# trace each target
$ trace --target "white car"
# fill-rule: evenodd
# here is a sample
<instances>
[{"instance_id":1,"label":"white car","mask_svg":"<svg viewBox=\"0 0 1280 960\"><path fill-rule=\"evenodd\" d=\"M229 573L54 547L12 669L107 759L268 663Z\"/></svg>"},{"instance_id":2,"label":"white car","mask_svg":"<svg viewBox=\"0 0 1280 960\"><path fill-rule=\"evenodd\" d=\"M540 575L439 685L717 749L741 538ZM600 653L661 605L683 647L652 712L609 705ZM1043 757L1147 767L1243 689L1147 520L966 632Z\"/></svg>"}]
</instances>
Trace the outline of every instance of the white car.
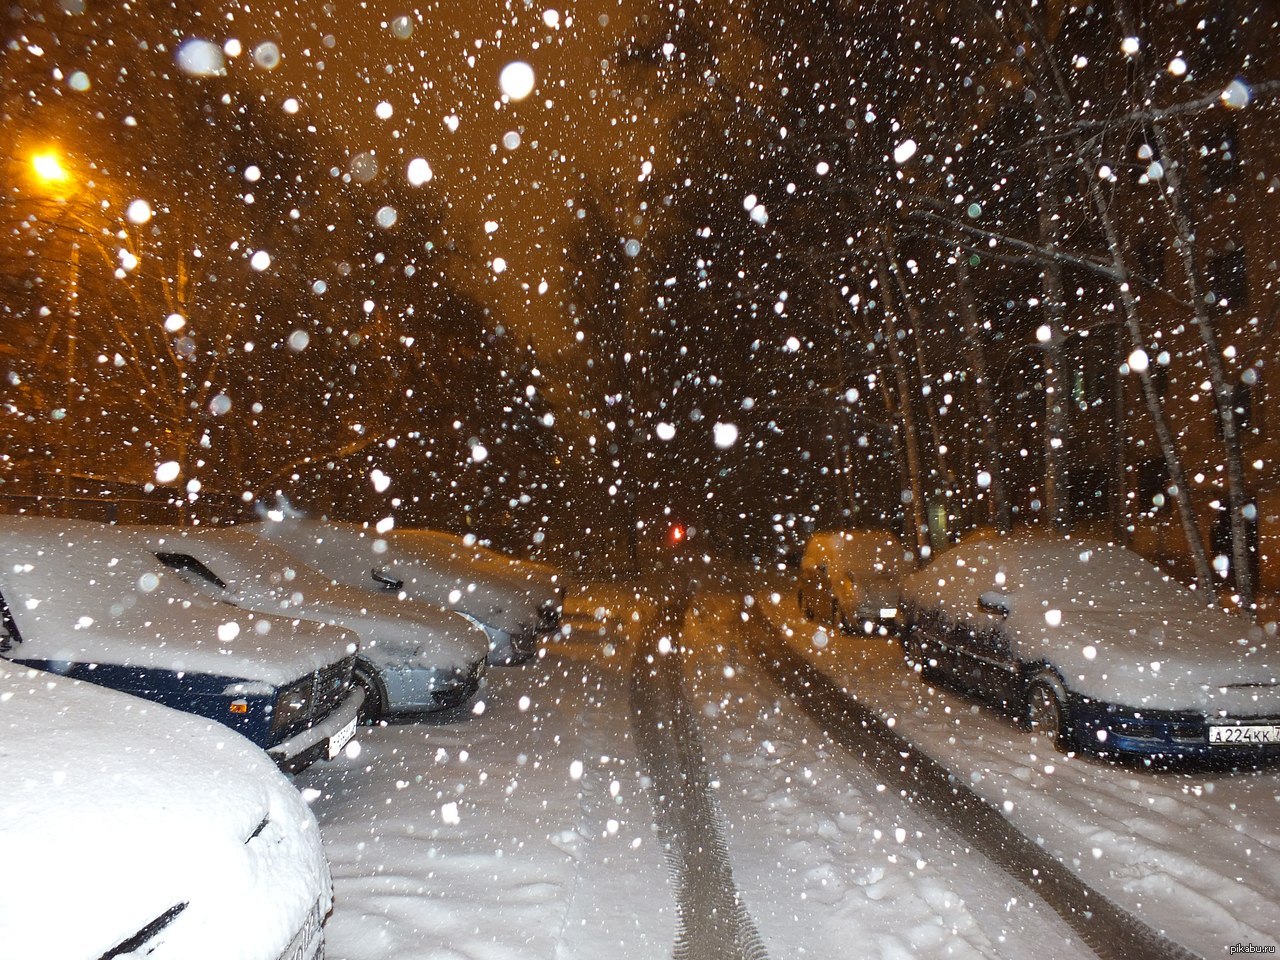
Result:
<instances>
[{"instance_id":1,"label":"white car","mask_svg":"<svg viewBox=\"0 0 1280 960\"><path fill-rule=\"evenodd\" d=\"M1029 533L1003 539L984 537L967 540L903 581L904 619L901 638L908 660L925 672L1027 721L1063 749L1164 759L1200 758L1245 764L1280 755L1280 653L1276 639L1246 620L1212 606L1214 598L1197 595L1125 548L1100 542Z\"/></svg>"},{"instance_id":2,"label":"white car","mask_svg":"<svg viewBox=\"0 0 1280 960\"><path fill-rule=\"evenodd\" d=\"M280 765L295 771L320 758L333 758L353 734L364 693L350 682L359 638L343 628L241 610L208 598L179 578L119 528L91 522L0 516L0 657L27 666L107 686L224 723L267 750Z\"/></svg>"},{"instance_id":3,"label":"white car","mask_svg":"<svg viewBox=\"0 0 1280 960\"><path fill-rule=\"evenodd\" d=\"M899 603L898 579L911 569L902 543L890 532L870 529L850 529L819 532L810 537L802 557L798 601L803 613L810 619L830 614L831 622L845 630L886 633L896 629Z\"/></svg>"},{"instance_id":4,"label":"white car","mask_svg":"<svg viewBox=\"0 0 1280 960\"><path fill-rule=\"evenodd\" d=\"M315 960L323 955L323 921L331 905L330 879L315 818L292 785L253 744L217 723L93 685L0 661L0 860L6 880L0 902L0 956L46 960L95 960L144 956L157 960Z\"/></svg>"},{"instance_id":5,"label":"white car","mask_svg":"<svg viewBox=\"0 0 1280 960\"><path fill-rule=\"evenodd\" d=\"M332 581L286 551L240 528L135 528L135 534L164 564L213 597L249 610L336 625L356 633L360 641L353 676L366 692L362 715L367 720L453 708L469 700L479 688L486 666L488 636L468 615L386 594L380 594Z\"/></svg>"},{"instance_id":6,"label":"white car","mask_svg":"<svg viewBox=\"0 0 1280 960\"><path fill-rule=\"evenodd\" d=\"M281 547L335 581L368 590L402 593L413 599L464 612L479 622L489 638L489 664L505 664L526 660L536 651L541 612L524 587L476 565L453 561L445 563L397 547L385 534L357 525L278 514L262 522L241 527Z\"/></svg>"},{"instance_id":7,"label":"white car","mask_svg":"<svg viewBox=\"0 0 1280 960\"><path fill-rule=\"evenodd\" d=\"M562 573L547 564L516 558L483 545L473 536L461 536L442 531L422 528L404 528L391 530L387 535L389 550L403 565L417 561L428 564L464 565L482 572L484 576L498 579L525 593L540 612L536 632L547 636L558 631L563 612L564 584Z\"/></svg>"}]
</instances>

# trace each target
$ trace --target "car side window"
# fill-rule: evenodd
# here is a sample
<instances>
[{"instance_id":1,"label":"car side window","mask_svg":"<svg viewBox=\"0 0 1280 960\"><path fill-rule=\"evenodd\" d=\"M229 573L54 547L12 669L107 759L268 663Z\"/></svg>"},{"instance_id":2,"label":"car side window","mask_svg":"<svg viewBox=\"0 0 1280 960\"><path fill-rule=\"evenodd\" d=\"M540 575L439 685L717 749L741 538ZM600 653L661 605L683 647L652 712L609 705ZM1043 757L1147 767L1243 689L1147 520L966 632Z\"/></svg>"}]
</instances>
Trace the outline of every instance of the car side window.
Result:
<instances>
[{"instance_id":1,"label":"car side window","mask_svg":"<svg viewBox=\"0 0 1280 960\"><path fill-rule=\"evenodd\" d=\"M972 654L993 660L1007 660L1010 654L1010 645L1006 633L997 624L988 626L978 626L972 631L969 642Z\"/></svg>"},{"instance_id":2,"label":"car side window","mask_svg":"<svg viewBox=\"0 0 1280 960\"><path fill-rule=\"evenodd\" d=\"M167 552L159 552L154 555L162 564L178 573L188 582L198 585L200 581L213 585L224 592L228 589L226 583L204 564L196 558L186 554Z\"/></svg>"}]
</instances>

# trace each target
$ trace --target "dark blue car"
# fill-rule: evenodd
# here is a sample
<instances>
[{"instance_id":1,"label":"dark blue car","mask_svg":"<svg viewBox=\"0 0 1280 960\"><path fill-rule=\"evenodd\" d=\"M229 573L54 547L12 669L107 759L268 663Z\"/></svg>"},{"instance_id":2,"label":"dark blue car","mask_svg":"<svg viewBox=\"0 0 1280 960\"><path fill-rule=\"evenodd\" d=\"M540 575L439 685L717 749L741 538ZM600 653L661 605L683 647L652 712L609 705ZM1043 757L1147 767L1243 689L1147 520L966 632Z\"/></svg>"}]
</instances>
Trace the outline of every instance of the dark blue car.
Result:
<instances>
[{"instance_id":1,"label":"dark blue car","mask_svg":"<svg viewBox=\"0 0 1280 960\"><path fill-rule=\"evenodd\" d=\"M1169 761L1200 759L1241 766L1280 756L1280 655L1276 639L1240 617L1223 612L1126 549L1106 543L1024 533L1008 538L983 537L967 541L904 580L902 642L908 659L925 674L1025 720L1034 730L1048 735L1059 749Z\"/></svg>"},{"instance_id":2,"label":"dark blue car","mask_svg":"<svg viewBox=\"0 0 1280 960\"><path fill-rule=\"evenodd\" d=\"M352 734L363 694L350 683L357 645L355 635L341 628L253 613L203 597L115 528L94 523L0 516L0 655L13 662L113 688L228 725L270 753L280 766L295 771L320 758L335 756Z\"/></svg>"}]
</instances>

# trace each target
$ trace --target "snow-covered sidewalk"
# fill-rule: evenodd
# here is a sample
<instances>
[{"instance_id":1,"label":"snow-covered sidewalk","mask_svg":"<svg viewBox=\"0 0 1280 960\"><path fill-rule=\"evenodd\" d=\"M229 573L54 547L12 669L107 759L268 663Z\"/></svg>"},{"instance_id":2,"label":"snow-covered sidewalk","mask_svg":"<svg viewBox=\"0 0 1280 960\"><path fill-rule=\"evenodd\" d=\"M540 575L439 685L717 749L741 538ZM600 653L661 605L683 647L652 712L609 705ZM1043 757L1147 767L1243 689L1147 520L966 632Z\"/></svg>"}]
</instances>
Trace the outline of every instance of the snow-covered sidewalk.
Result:
<instances>
[{"instance_id":1,"label":"snow-covered sidewalk","mask_svg":"<svg viewBox=\"0 0 1280 960\"><path fill-rule=\"evenodd\" d=\"M1275 770L1253 773L1154 773L1056 753L1049 744L962 696L927 683L906 667L897 640L844 635L801 618L789 585L778 581L756 591L758 601L794 648L850 694L885 718L896 732L949 769L1086 882L1176 942L1205 956L1223 955L1232 943L1280 944L1280 915L1275 906L1275 891L1280 888L1280 775Z\"/></svg>"}]
</instances>

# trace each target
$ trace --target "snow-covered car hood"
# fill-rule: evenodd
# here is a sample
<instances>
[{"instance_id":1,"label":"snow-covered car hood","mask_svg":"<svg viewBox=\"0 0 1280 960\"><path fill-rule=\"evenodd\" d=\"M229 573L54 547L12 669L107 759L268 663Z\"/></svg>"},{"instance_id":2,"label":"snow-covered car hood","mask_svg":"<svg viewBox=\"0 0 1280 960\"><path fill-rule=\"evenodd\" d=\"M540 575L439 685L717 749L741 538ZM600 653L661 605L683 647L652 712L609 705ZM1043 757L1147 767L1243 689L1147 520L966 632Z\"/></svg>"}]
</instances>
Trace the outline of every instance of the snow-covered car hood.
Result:
<instances>
[{"instance_id":1,"label":"snow-covered car hood","mask_svg":"<svg viewBox=\"0 0 1280 960\"><path fill-rule=\"evenodd\" d=\"M0 587L22 639L8 654L11 659L111 664L228 676L280 685L348 656L359 643L353 634L340 628L247 612L206 598L166 569L119 528L86 522L0 516Z\"/></svg>"},{"instance_id":2,"label":"snow-covered car hood","mask_svg":"<svg viewBox=\"0 0 1280 960\"><path fill-rule=\"evenodd\" d=\"M275 960L318 902L322 917L330 902L330 881L315 819L296 791L261 750L226 727L100 687L0 662L0 845L8 877L0 904L0 954L46 960L83 960L100 957L179 904L188 905L158 936L153 960L221 960L228 956Z\"/></svg>"},{"instance_id":3,"label":"snow-covered car hood","mask_svg":"<svg viewBox=\"0 0 1280 960\"><path fill-rule=\"evenodd\" d=\"M390 553L407 563L412 558L421 558L425 563L433 561L474 565L484 571L484 575L501 578L524 591L536 606L559 603L562 593L563 579L558 570L545 564L516 558L483 546L470 537L463 537L437 530L423 529L395 529L387 535Z\"/></svg>"},{"instance_id":4,"label":"snow-covered car hood","mask_svg":"<svg viewBox=\"0 0 1280 960\"><path fill-rule=\"evenodd\" d=\"M916 606L942 606L951 616L996 626L1001 618L977 605L981 595L1002 596L1009 611L1002 624L1022 662L1056 664L1071 689L1102 701L1149 709L1191 709L1237 716L1280 714L1280 642L1244 619L1205 604L1201 599L1128 550L1099 542L1025 536L1003 540L983 539L961 545L903 581L903 592Z\"/></svg>"},{"instance_id":5,"label":"snow-covered car hood","mask_svg":"<svg viewBox=\"0 0 1280 960\"><path fill-rule=\"evenodd\" d=\"M373 572L401 582L404 593L413 599L465 612L487 625L513 633L532 627L538 621L538 609L523 586L482 567L459 561L435 561L396 550L388 537L352 524L314 521L286 516L284 520L268 520L241 527L280 546L338 582L365 589L376 589Z\"/></svg>"},{"instance_id":6,"label":"snow-covered car hood","mask_svg":"<svg viewBox=\"0 0 1280 960\"><path fill-rule=\"evenodd\" d=\"M207 588L247 610L336 625L358 634L362 656L383 665L466 669L486 656L489 641L485 633L461 614L387 593L382 594L335 582L285 550L242 529L145 527L134 529L134 535L153 553L183 553L199 561L225 583L225 592L212 584Z\"/></svg>"}]
</instances>

